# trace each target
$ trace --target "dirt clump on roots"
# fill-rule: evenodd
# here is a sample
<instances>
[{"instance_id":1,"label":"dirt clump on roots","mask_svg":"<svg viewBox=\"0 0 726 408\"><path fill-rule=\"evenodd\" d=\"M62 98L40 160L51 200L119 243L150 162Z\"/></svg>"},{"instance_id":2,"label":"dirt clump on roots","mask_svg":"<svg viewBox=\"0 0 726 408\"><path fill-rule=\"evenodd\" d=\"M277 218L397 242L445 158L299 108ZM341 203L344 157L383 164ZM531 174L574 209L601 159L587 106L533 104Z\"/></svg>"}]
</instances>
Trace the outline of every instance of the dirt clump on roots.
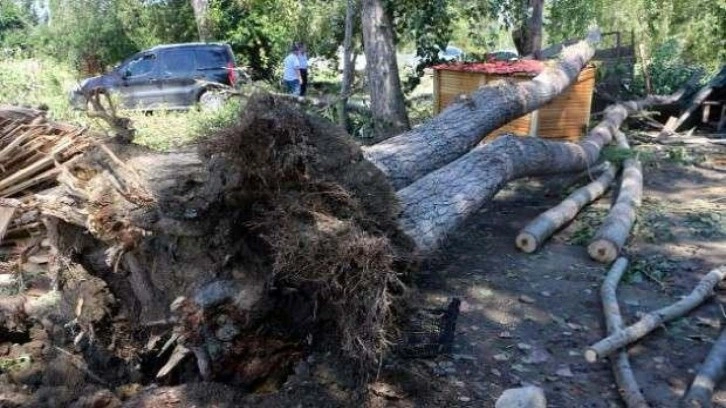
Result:
<instances>
[{"instance_id":1,"label":"dirt clump on roots","mask_svg":"<svg viewBox=\"0 0 726 408\"><path fill-rule=\"evenodd\" d=\"M250 244L263 259L272 287L281 292L294 292L314 309L310 315L288 322L293 325L314 319L318 329L333 330L344 352L365 364L373 362L393 337L396 325L394 309L405 293L404 275L414 267L413 244L399 229L397 224L398 204L393 190L383 174L363 157L360 149L341 128L269 96L258 95L252 98L236 126L224 130L202 142L202 155L209 158L211 172L222 172L227 175L224 202L226 206L239 209L244 216L244 225L256 242ZM327 337L325 333L317 332L314 336Z\"/></svg>"}]
</instances>

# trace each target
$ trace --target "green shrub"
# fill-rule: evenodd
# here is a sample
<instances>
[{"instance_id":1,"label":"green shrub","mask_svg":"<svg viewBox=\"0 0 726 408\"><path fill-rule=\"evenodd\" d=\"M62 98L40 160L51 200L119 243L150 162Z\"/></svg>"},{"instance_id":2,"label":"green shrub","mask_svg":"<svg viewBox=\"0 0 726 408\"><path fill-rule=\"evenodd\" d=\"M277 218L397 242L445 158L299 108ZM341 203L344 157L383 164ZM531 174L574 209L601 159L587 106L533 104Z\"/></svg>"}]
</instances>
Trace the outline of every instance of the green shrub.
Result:
<instances>
[{"instance_id":1,"label":"green shrub","mask_svg":"<svg viewBox=\"0 0 726 408\"><path fill-rule=\"evenodd\" d=\"M671 38L654 48L650 59L650 63L647 67L650 76L652 89L652 94L658 94L665 95L673 93L686 83L693 76L697 74L703 76L706 70L700 65L688 62L684 57L684 47L681 41L675 38ZM646 93L645 80L641 63L639 63L635 71L635 82L634 80L635 91L642 94Z\"/></svg>"},{"instance_id":2,"label":"green shrub","mask_svg":"<svg viewBox=\"0 0 726 408\"><path fill-rule=\"evenodd\" d=\"M73 86L77 83L77 79L68 65L49 59L34 58L30 59L12 58L0 59L0 103L32 107L36 108L41 107L49 110L49 117L58 120L86 123L85 115L80 112L73 111L69 103L68 95Z\"/></svg>"}]
</instances>

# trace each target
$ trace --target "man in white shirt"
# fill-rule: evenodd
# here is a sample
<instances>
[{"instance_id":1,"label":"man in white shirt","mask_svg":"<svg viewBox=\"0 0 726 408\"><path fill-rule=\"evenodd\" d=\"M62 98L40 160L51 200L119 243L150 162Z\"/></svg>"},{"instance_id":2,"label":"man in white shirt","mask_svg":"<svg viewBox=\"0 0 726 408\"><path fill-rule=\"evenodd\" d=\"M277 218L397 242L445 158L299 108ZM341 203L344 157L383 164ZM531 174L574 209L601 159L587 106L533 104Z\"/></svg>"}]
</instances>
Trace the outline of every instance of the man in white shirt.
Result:
<instances>
[{"instance_id":1,"label":"man in white shirt","mask_svg":"<svg viewBox=\"0 0 726 408\"><path fill-rule=\"evenodd\" d=\"M300 67L301 81L301 85L300 96L305 96L307 88L308 82L308 57L305 44L303 43L299 43L298 46L299 51L298 56Z\"/></svg>"},{"instance_id":2,"label":"man in white shirt","mask_svg":"<svg viewBox=\"0 0 726 408\"><path fill-rule=\"evenodd\" d=\"M301 77L299 55L299 47L294 44L290 52L286 57L283 62L284 69L283 74L283 80L286 86L287 91L293 95L300 96L301 92Z\"/></svg>"}]
</instances>

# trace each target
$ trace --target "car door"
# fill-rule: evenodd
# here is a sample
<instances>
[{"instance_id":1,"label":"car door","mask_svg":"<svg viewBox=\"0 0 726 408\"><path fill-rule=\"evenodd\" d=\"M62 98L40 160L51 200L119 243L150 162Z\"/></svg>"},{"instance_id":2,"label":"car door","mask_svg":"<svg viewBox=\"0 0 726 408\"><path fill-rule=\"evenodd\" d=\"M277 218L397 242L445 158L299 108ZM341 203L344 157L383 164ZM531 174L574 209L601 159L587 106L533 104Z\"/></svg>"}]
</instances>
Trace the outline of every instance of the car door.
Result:
<instances>
[{"instance_id":1,"label":"car door","mask_svg":"<svg viewBox=\"0 0 726 408\"><path fill-rule=\"evenodd\" d=\"M160 52L160 80L166 106L170 108L189 107L195 103L196 93L199 87L197 83L197 79L202 79L202 75L196 70L196 63L193 49L189 48L180 48L165 50Z\"/></svg>"},{"instance_id":2,"label":"car door","mask_svg":"<svg viewBox=\"0 0 726 408\"><path fill-rule=\"evenodd\" d=\"M161 84L158 78L158 62L157 55L153 53L144 53L133 57L123 64L119 69L119 74L121 77L120 85L118 90L120 94L123 106L130 109L143 109L160 107L164 102Z\"/></svg>"}]
</instances>

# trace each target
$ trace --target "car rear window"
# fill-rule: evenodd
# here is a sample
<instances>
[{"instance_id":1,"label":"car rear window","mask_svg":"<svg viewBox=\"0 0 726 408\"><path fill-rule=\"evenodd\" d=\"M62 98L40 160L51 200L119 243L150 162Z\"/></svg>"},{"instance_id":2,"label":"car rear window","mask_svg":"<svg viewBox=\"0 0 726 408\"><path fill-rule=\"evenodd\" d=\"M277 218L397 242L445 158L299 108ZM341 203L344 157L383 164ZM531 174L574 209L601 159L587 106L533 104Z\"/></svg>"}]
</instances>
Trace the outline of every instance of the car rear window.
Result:
<instances>
[{"instance_id":1,"label":"car rear window","mask_svg":"<svg viewBox=\"0 0 726 408\"><path fill-rule=\"evenodd\" d=\"M222 68L226 67L229 61L228 60L226 50L220 49L198 49L194 51L196 57L198 69L205 69Z\"/></svg>"},{"instance_id":2,"label":"car rear window","mask_svg":"<svg viewBox=\"0 0 726 408\"><path fill-rule=\"evenodd\" d=\"M189 50L169 50L164 53L161 59L161 71L165 74L188 74L195 71L195 58L194 53Z\"/></svg>"}]
</instances>

